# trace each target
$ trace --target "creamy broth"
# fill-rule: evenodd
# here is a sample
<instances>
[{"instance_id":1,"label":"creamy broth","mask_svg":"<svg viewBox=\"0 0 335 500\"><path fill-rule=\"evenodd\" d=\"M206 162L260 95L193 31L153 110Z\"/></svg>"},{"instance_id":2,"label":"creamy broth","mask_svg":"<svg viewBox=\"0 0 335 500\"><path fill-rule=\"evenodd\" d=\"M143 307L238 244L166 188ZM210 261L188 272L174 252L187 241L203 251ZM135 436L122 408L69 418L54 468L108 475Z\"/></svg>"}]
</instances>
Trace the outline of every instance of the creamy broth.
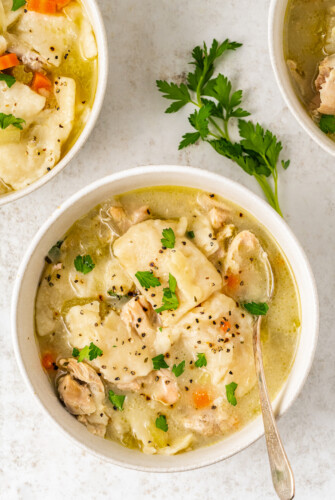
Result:
<instances>
[{"instance_id":1,"label":"creamy broth","mask_svg":"<svg viewBox=\"0 0 335 500\"><path fill-rule=\"evenodd\" d=\"M30 9L29 3L15 11L11 10L12 0L0 0L0 110L0 114L10 115L23 121L17 126L12 124L4 128L0 126L0 194L26 187L53 168L73 146L81 133L89 117L94 101L97 84L98 61L96 40L89 17L81 0L71 0L61 4L65 6L50 13ZM2 66L2 60L8 56L13 59L13 65ZM14 80L3 80L3 78L13 78Z\"/></svg>"},{"instance_id":2,"label":"creamy broth","mask_svg":"<svg viewBox=\"0 0 335 500\"><path fill-rule=\"evenodd\" d=\"M103 425L99 427L99 418L76 417L94 433L148 453L171 454L211 444L239 430L254 418L260 411L251 344L253 317L240 305L226 296L240 294L248 284L248 274L241 273L242 279L237 285L225 274L229 266L229 250L240 235L256 237L269 257L274 276L274 291L269 310L263 321L262 336L265 370L271 398L275 397L289 374L294 359L300 331L300 305L294 278L285 257L272 237L253 217L227 200L194 189L174 187L158 187L129 192L102 203L76 222L47 257L36 299L36 336L40 351L42 364L57 395L60 387L66 405L64 375L71 379L67 372L71 358L74 369L83 364L93 367L103 385L103 397L99 404ZM153 234L154 223L159 227L174 228L175 249L161 247L161 255L168 256L171 267L178 255L188 250L190 260L195 254L198 261L192 261L192 268L202 259L195 282L202 279L202 271L208 264L208 276L213 270L213 292L202 287L199 293L207 293L204 299L194 296L194 306L183 299L183 289L193 270L187 270L184 282L175 265L174 276L178 276L176 291L180 305L174 310L157 314L153 309L161 304L161 299L149 298L162 287L142 289L133 277L127 255L122 253L137 238L144 238L134 257L136 265L142 254L154 246L147 235ZM106 353L123 349L117 327L128 320L123 309L146 296L152 301L145 309L153 307L151 323L155 325L152 345L141 336L141 323L134 324L128 336L131 344L138 342L140 356L146 356L149 369L138 388L132 386L138 377L136 372L127 389L114 375ZM78 357L72 358L73 348L81 349L92 340L98 347L99 337L88 337L82 321L87 314L97 315L96 328L104 328L104 354L91 361L87 359L78 363ZM159 375L167 384L168 396L159 395L154 381L159 370L153 370L152 358L162 353L167 367ZM74 261L78 255L89 255L96 267L85 275L75 269ZM226 386L238 381L235 406L228 400ZM109 211L114 206L122 207L127 215L127 226L120 228L124 221L116 223L119 213ZM115 394L125 396L121 410L108 399L109 389ZM116 260L122 263L122 271L115 270L106 280L106 267ZM177 376L170 370L185 360L185 371ZM197 366L198 353L205 353L207 366ZM161 415L169 427L166 432L156 423ZM208 341L208 324L203 322L209 318L214 344ZM151 267L158 277L164 264ZM135 369L129 357L127 370ZM116 322L111 324L110 315L115 314ZM254 266L258 258L248 259ZM139 213L141 221L134 224ZM117 365L118 359L114 357L112 363ZM118 296L109 296L110 290ZM91 284L96 272L96 282Z\"/></svg>"},{"instance_id":3,"label":"creamy broth","mask_svg":"<svg viewBox=\"0 0 335 500\"><path fill-rule=\"evenodd\" d=\"M284 53L296 92L300 99L315 122L319 125L320 117L324 112L317 112L320 105L320 89L315 83L319 73L319 66L325 58L335 53L335 5L333 0L289 0L287 9L284 30ZM334 115L334 109L330 109L325 114ZM331 138L335 138L335 134L329 134Z\"/></svg>"}]
</instances>

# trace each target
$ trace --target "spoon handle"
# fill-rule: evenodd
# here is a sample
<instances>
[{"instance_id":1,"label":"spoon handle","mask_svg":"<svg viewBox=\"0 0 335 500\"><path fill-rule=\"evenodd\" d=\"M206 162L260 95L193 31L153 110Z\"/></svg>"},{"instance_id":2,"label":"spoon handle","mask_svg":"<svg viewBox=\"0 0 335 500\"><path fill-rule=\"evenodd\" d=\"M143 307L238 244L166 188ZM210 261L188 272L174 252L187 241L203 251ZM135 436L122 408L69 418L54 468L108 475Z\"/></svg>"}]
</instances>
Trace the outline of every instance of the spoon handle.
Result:
<instances>
[{"instance_id":1,"label":"spoon handle","mask_svg":"<svg viewBox=\"0 0 335 500\"><path fill-rule=\"evenodd\" d=\"M260 401L263 419L265 435L273 484L278 496L281 500L290 500L294 498L295 492L295 485L293 473L282 443L277 427L269 396L265 377L261 347L261 342L260 333L262 317L260 315L254 327L253 338L253 344L256 372L259 387Z\"/></svg>"}]
</instances>

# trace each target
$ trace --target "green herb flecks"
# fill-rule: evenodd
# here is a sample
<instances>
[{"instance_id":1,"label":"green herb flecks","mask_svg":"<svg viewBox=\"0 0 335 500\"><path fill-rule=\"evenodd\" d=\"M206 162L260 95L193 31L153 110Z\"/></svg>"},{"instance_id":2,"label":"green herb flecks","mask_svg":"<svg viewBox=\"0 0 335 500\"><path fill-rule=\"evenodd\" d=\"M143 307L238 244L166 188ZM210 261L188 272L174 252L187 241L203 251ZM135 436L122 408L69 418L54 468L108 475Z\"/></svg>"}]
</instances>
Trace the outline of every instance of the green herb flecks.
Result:
<instances>
[{"instance_id":1,"label":"green herb flecks","mask_svg":"<svg viewBox=\"0 0 335 500\"><path fill-rule=\"evenodd\" d=\"M248 312L256 316L264 315L268 312L269 308L268 304L264 303L258 303L252 302L250 303L244 303L243 306Z\"/></svg>"},{"instance_id":2,"label":"green herb flecks","mask_svg":"<svg viewBox=\"0 0 335 500\"><path fill-rule=\"evenodd\" d=\"M26 4L26 0L13 0L12 8L11 9L12 11L16 11L20 8Z\"/></svg>"},{"instance_id":3,"label":"green herb flecks","mask_svg":"<svg viewBox=\"0 0 335 500\"><path fill-rule=\"evenodd\" d=\"M214 62L227 51L235 51L242 44L226 40L220 44L214 39L209 50L206 45L195 47L192 53L194 71L189 73L187 77L187 84L183 83L179 85L158 80L156 85L165 98L174 101L165 112L170 113L177 111L187 104L196 106L195 111L189 115L189 122L195 131L184 134L179 146L179 150L195 143L200 139L208 143L220 154L232 160L247 173L255 178L261 187L270 205L282 216L278 198L278 175L277 166L282 145L270 131L264 129L258 124L242 120L251 114L241 107L243 94L242 90L233 91L231 81L221 73L214 77ZM239 143L232 141L230 134L231 118L238 119L238 128L240 135ZM289 165L289 161L281 161L281 165L285 170ZM273 183L268 181L271 176Z\"/></svg>"},{"instance_id":4,"label":"green herb flecks","mask_svg":"<svg viewBox=\"0 0 335 500\"><path fill-rule=\"evenodd\" d=\"M237 400L235 396L235 391L238 386L239 385L234 382L232 382L224 387L226 387L226 394L228 402L232 405L235 406L237 405Z\"/></svg>"},{"instance_id":5,"label":"green herb flecks","mask_svg":"<svg viewBox=\"0 0 335 500\"><path fill-rule=\"evenodd\" d=\"M153 358L152 357L153 367L154 370L158 370L162 368L168 368L168 366L164 358L164 354L159 354L161 355L158 355Z\"/></svg>"},{"instance_id":6,"label":"green herb flecks","mask_svg":"<svg viewBox=\"0 0 335 500\"><path fill-rule=\"evenodd\" d=\"M5 129L11 125L21 130L23 129L22 124L26 123L24 119L18 118L11 114L8 114L0 113L0 127L1 129Z\"/></svg>"},{"instance_id":7,"label":"green herb flecks","mask_svg":"<svg viewBox=\"0 0 335 500\"><path fill-rule=\"evenodd\" d=\"M168 430L168 426L166 418L166 416L162 415L161 415L156 419L155 424L156 428L157 428L165 432L169 431Z\"/></svg>"},{"instance_id":8,"label":"green herb flecks","mask_svg":"<svg viewBox=\"0 0 335 500\"><path fill-rule=\"evenodd\" d=\"M207 366L207 361L206 357L204 353L198 353L197 356L198 359L197 360L195 363L195 366L201 368L199 367Z\"/></svg>"},{"instance_id":9,"label":"green herb flecks","mask_svg":"<svg viewBox=\"0 0 335 500\"><path fill-rule=\"evenodd\" d=\"M16 79L12 76L4 73L0 73L0 81L5 81L5 82L9 88L13 86L16 81Z\"/></svg>"},{"instance_id":10,"label":"green herb flecks","mask_svg":"<svg viewBox=\"0 0 335 500\"><path fill-rule=\"evenodd\" d=\"M110 401L113 405L115 407L119 410L121 411L123 410L123 406L125 399L126 396L124 395L119 395L115 394L112 390L109 390L108 396Z\"/></svg>"},{"instance_id":11,"label":"green herb flecks","mask_svg":"<svg viewBox=\"0 0 335 500\"><path fill-rule=\"evenodd\" d=\"M179 305L179 301L177 296L176 293L176 289L177 283L175 277L171 274L169 274L169 288L164 288L163 291L163 295L162 299L163 305L159 308L154 310L158 313L162 312L166 310L173 310L177 309Z\"/></svg>"},{"instance_id":12,"label":"green herb flecks","mask_svg":"<svg viewBox=\"0 0 335 500\"><path fill-rule=\"evenodd\" d=\"M83 359L87 359L91 361L103 355L103 351L92 342L91 341L90 345L86 345L85 347L80 350L77 347L73 348L72 355L73 357L77 357L79 359L76 361L81 362L85 360Z\"/></svg>"},{"instance_id":13,"label":"green herb flecks","mask_svg":"<svg viewBox=\"0 0 335 500\"><path fill-rule=\"evenodd\" d=\"M147 289L151 287L156 287L161 285L161 284L158 278L154 276L152 272L150 271L138 271L135 275L139 282L142 287Z\"/></svg>"},{"instance_id":14,"label":"green herb flecks","mask_svg":"<svg viewBox=\"0 0 335 500\"><path fill-rule=\"evenodd\" d=\"M335 116L333 115L321 115L320 121L319 124L320 128L323 132L327 134L330 133L332 134L335 133Z\"/></svg>"},{"instance_id":15,"label":"green herb flecks","mask_svg":"<svg viewBox=\"0 0 335 500\"><path fill-rule=\"evenodd\" d=\"M81 273L86 274L90 272L94 269L95 265L90 255L85 255L83 256L79 255L75 258L74 263L75 269L79 272L83 272Z\"/></svg>"},{"instance_id":16,"label":"green herb flecks","mask_svg":"<svg viewBox=\"0 0 335 500\"><path fill-rule=\"evenodd\" d=\"M177 365L175 363L173 366L172 371L176 377L178 377L184 372L185 368L185 360L183 361Z\"/></svg>"},{"instance_id":17,"label":"green herb flecks","mask_svg":"<svg viewBox=\"0 0 335 500\"><path fill-rule=\"evenodd\" d=\"M167 228L162 231L163 238L161 240L162 246L168 248L173 249L175 245L175 235L173 230L171 229L173 228Z\"/></svg>"}]
</instances>

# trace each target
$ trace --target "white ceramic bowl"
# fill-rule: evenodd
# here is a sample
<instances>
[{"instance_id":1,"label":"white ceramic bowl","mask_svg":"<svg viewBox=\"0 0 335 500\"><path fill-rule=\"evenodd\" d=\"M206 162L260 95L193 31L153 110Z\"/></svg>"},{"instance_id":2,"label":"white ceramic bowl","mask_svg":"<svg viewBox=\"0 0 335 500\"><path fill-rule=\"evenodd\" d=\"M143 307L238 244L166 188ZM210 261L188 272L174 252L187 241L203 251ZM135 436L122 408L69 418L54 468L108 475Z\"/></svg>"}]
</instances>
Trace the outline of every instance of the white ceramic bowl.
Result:
<instances>
[{"instance_id":1,"label":"white ceramic bowl","mask_svg":"<svg viewBox=\"0 0 335 500\"><path fill-rule=\"evenodd\" d=\"M319 127L315 124L298 97L293 86L285 60L284 55L284 22L288 0L272 0L269 13L269 24L268 39L271 61L272 65L278 85L288 107L299 123L303 128L317 144L329 153L335 156L335 142L330 139L326 134L321 131Z\"/></svg>"},{"instance_id":2,"label":"white ceramic bowl","mask_svg":"<svg viewBox=\"0 0 335 500\"><path fill-rule=\"evenodd\" d=\"M107 39L104 25L100 11L96 0L82 0L88 15L94 31L96 39L98 51L98 77L95 97L91 112L83 130L74 144L64 157L47 173L25 188L0 195L0 206L16 200L34 191L45 184L63 170L79 151L85 143L93 129L99 115L102 105L106 89L108 72L108 58Z\"/></svg>"},{"instance_id":3,"label":"white ceramic bowl","mask_svg":"<svg viewBox=\"0 0 335 500\"><path fill-rule=\"evenodd\" d=\"M27 384L48 415L52 417L57 426L77 443L97 456L118 465L141 470L162 472L187 470L211 464L226 458L248 446L263 434L263 428L261 416L241 430L228 438L211 446L171 457L156 455L145 455L138 451L128 449L116 443L95 436L66 411L56 396L41 366L37 345L34 336L34 311L35 297L44 263L44 258L50 248L68 229L78 218L86 214L91 208L114 195L138 188L151 186L172 185L198 188L221 195L231 200L256 217L272 234L285 254L294 271L300 295L302 321L301 338L292 370L283 388L274 403L275 411L280 415L287 410L299 393L310 369L317 340L318 324L318 306L317 293L312 272L302 248L283 219L264 201L240 185L219 175L195 168L175 166L151 166L127 170L102 179L84 188L59 207L40 229L32 241L19 269L14 290L12 306L12 327L15 352L20 369Z\"/></svg>"}]
</instances>

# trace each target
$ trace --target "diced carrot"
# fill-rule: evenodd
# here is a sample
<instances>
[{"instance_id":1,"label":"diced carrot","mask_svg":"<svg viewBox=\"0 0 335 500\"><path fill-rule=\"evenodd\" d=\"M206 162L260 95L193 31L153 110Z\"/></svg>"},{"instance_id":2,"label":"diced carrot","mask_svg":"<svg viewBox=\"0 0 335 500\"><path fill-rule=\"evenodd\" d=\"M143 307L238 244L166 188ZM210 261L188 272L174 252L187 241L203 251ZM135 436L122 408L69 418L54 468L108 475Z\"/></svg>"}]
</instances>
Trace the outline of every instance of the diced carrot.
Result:
<instances>
[{"instance_id":1,"label":"diced carrot","mask_svg":"<svg viewBox=\"0 0 335 500\"><path fill-rule=\"evenodd\" d=\"M44 355L42 359L42 366L47 370L53 369L54 367L54 359L51 353L47 352L49 353L44 354Z\"/></svg>"},{"instance_id":2,"label":"diced carrot","mask_svg":"<svg viewBox=\"0 0 335 500\"><path fill-rule=\"evenodd\" d=\"M48 91L50 91L52 87L52 83L48 77L38 72L35 72L33 78L31 87L34 91L38 92L39 90L44 89Z\"/></svg>"},{"instance_id":3,"label":"diced carrot","mask_svg":"<svg viewBox=\"0 0 335 500\"><path fill-rule=\"evenodd\" d=\"M234 290L236 289L239 284L240 280L238 275L231 274L229 275L228 276L228 280L227 278L226 283L229 289Z\"/></svg>"},{"instance_id":4,"label":"diced carrot","mask_svg":"<svg viewBox=\"0 0 335 500\"><path fill-rule=\"evenodd\" d=\"M20 64L20 62L17 57L16 54L12 53L8 53L10 54L6 54L0 57L0 70L4 70L18 65Z\"/></svg>"},{"instance_id":5,"label":"diced carrot","mask_svg":"<svg viewBox=\"0 0 335 500\"><path fill-rule=\"evenodd\" d=\"M220 325L221 330L225 333L227 333L228 330L231 330L231 323L228 321L223 320L221 323L221 327Z\"/></svg>"},{"instance_id":6,"label":"diced carrot","mask_svg":"<svg viewBox=\"0 0 335 500\"><path fill-rule=\"evenodd\" d=\"M56 12L56 0L28 0L26 6L26 10L37 12L43 14L55 14Z\"/></svg>"},{"instance_id":7,"label":"diced carrot","mask_svg":"<svg viewBox=\"0 0 335 500\"><path fill-rule=\"evenodd\" d=\"M197 390L192 394L194 406L199 409L204 408L210 405L212 401L206 390Z\"/></svg>"},{"instance_id":8,"label":"diced carrot","mask_svg":"<svg viewBox=\"0 0 335 500\"><path fill-rule=\"evenodd\" d=\"M58 10L60 10L70 3L71 0L56 0L57 11Z\"/></svg>"}]
</instances>

